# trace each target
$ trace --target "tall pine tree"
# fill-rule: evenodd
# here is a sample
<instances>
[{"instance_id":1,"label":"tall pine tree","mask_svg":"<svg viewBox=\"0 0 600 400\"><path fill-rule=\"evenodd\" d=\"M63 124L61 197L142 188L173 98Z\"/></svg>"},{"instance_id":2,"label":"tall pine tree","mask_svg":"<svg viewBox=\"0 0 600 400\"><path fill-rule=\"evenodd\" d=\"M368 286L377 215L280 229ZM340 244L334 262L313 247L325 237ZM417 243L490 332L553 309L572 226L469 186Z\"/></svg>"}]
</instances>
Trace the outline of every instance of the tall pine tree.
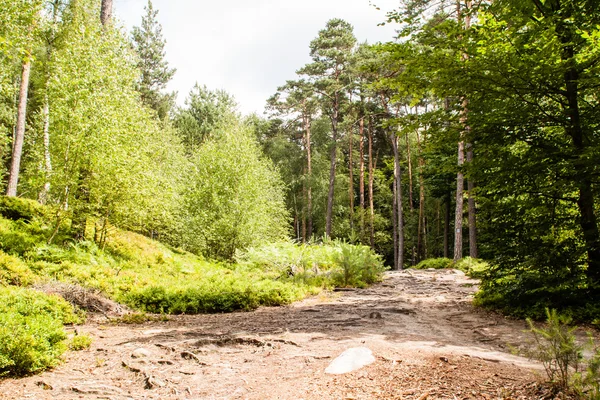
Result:
<instances>
[{"instance_id":1,"label":"tall pine tree","mask_svg":"<svg viewBox=\"0 0 600 400\"><path fill-rule=\"evenodd\" d=\"M165 51L164 49L166 42L162 34L162 27L158 22L157 18L158 10L154 9L151 0L148 0L148 4L145 8L146 13L142 18L142 22L141 27L134 27L132 33L134 47L139 57L138 67L141 72L141 76L138 85L138 91L140 92L142 100L145 104L156 111L161 120L164 120L168 115L174 104L175 93L164 93L168 82L172 79L177 69L169 68L168 62L165 59Z\"/></svg>"}]
</instances>

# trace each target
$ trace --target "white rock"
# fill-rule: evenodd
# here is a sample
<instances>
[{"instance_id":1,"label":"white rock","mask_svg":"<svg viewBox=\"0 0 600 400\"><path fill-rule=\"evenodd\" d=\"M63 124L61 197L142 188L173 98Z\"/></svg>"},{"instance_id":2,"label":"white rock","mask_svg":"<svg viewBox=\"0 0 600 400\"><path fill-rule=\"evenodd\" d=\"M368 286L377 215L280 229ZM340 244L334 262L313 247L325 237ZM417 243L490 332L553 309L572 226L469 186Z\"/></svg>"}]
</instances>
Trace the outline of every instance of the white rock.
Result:
<instances>
[{"instance_id":1,"label":"white rock","mask_svg":"<svg viewBox=\"0 0 600 400\"><path fill-rule=\"evenodd\" d=\"M143 348L139 348L135 350L134 350L131 355L132 358L146 358L151 357L152 353L147 349Z\"/></svg>"},{"instance_id":2,"label":"white rock","mask_svg":"<svg viewBox=\"0 0 600 400\"><path fill-rule=\"evenodd\" d=\"M330 365L326 368L325 373L330 374L345 374L362 368L375 362L375 358L370 349L363 347L358 348L351 348L345 351L338 357L330 363Z\"/></svg>"}]
</instances>

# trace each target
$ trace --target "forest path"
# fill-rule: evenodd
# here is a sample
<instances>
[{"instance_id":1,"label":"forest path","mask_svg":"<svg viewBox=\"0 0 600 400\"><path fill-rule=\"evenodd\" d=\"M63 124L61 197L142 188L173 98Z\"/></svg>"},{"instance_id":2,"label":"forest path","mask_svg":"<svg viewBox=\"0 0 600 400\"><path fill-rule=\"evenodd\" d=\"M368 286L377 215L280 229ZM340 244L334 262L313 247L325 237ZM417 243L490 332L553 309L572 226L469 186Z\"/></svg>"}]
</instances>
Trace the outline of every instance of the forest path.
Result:
<instances>
[{"instance_id":1,"label":"forest path","mask_svg":"<svg viewBox=\"0 0 600 400\"><path fill-rule=\"evenodd\" d=\"M0 398L17 399L370 399L534 399L543 397L535 382L540 366L520 357L511 355L507 345L518 347L528 342L525 322L512 320L472 307L471 301L478 282L454 270L388 272L384 281L367 289L348 290L314 297L287 307L264 308L248 313L172 317L168 322L150 322L140 325L117 325L97 320L77 328L95 338L91 350L69 353L66 363L52 371L28 378L0 382ZM377 358L374 364L344 375L327 375L324 371L328 364L345 350L354 347L369 347Z\"/></svg>"}]
</instances>

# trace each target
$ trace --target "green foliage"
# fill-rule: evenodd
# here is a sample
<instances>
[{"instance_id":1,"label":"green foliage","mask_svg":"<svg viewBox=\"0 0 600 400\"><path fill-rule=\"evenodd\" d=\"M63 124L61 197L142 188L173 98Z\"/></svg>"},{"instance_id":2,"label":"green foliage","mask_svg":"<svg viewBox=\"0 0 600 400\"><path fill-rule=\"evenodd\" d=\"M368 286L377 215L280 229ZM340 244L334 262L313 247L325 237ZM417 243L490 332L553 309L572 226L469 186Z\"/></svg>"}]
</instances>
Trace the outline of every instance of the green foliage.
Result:
<instances>
[{"instance_id":1,"label":"green foliage","mask_svg":"<svg viewBox=\"0 0 600 400\"><path fill-rule=\"evenodd\" d=\"M93 341L91 337L88 335L74 335L76 336L72 337L68 344L68 348L73 351L78 351L85 350L90 348Z\"/></svg>"},{"instance_id":2,"label":"green foliage","mask_svg":"<svg viewBox=\"0 0 600 400\"><path fill-rule=\"evenodd\" d=\"M287 213L284 202L283 185L277 172L269 161L261 156L259 147L248 128L234 121L224 125L203 144L193 158L193 166L188 176L188 186L185 195L185 213L186 229L184 233L184 240L187 248L208 257L231 260L236 250L258 245L260 243L284 239L287 233Z\"/></svg>"},{"instance_id":3,"label":"green foliage","mask_svg":"<svg viewBox=\"0 0 600 400\"><path fill-rule=\"evenodd\" d=\"M427 259L422 261L418 264L411 268L418 269L439 269L454 268L454 261L450 259L446 258L435 258L433 259Z\"/></svg>"},{"instance_id":4,"label":"green foliage","mask_svg":"<svg viewBox=\"0 0 600 400\"><path fill-rule=\"evenodd\" d=\"M360 245L353 245L342 242L336 242L337 251L334 255L334 259L340 271L335 271L333 275L333 280L336 286L349 287L363 287L381 280L381 276L384 270L383 264L379 255L374 254L368 246Z\"/></svg>"},{"instance_id":5,"label":"green foliage","mask_svg":"<svg viewBox=\"0 0 600 400\"><path fill-rule=\"evenodd\" d=\"M166 43L162 35L162 28L157 19L158 10L155 10L150 0L145 8L146 13L142 18L141 27L134 27L132 33L134 47L139 57L138 68L141 72L141 77L138 84L138 89L141 95L142 101L149 107L156 111L160 119L163 120L167 117L173 106L175 94L164 94L163 92L167 84L172 78L176 70L169 68L167 61L165 59L165 52L164 48Z\"/></svg>"},{"instance_id":6,"label":"green foliage","mask_svg":"<svg viewBox=\"0 0 600 400\"><path fill-rule=\"evenodd\" d=\"M46 295L37 291L9 287L0 289L0 375L20 375L34 373L57 365L60 361L61 354L67 349L64 342L67 337L63 328L64 324L81 323L81 317L75 313L71 305L59 297Z\"/></svg>"},{"instance_id":7,"label":"green foliage","mask_svg":"<svg viewBox=\"0 0 600 400\"><path fill-rule=\"evenodd\" d=\"M529 329L534 339L534 348L528 352L529 356L542 362L549 381L558 390L570 392L582 399L600 399L600 348L595 347L593 337L590 333L588 343L580 344L574 332L579 328L570 325L572 319L560 314L555 310L546 309L547 321L545 327L537 328L532 321L528 319ZM589 358L584 358L584 350L594 349Z\"/></svg>"},{"instance_id":8,"label":"green foliage","mask_svg":"<svg viewBox=\"0 0 600 400\"><path fill-rule=\"evenodd\" d=\"M381 280L382 274L385 269L380 257L367 246L349 244L344 242L335 240L326 242L322 244L295 244L288 242L280 242L253 248L237 254L236 259L239 264L249 268L262 270L273 274L284 281L289 280L300 282L313 286L324 286L363 287Z\"/></svg>"},{"instance_id":9,"label":"green foliage","mask_svg":"<svg viewBox=\"0 0 600 400\"><path fill-rule=\"evenodd\" d=\"M45 211L37 201L14 197L0 196L0 215L8 219L15 220L13 221L21 220L28 222L32 221L34 218L43 216Z\"/></svg>"},{"instance_id":10,"label":"green foliage","mask_svg":"<svg viewBox=\"0 0 600 400\"><path fill-rule=\"evenodd\" d=\"M474 259L470 257L465 257L457 262L454 267L464 272L471 277L476 278L480 278L484 276L489 269L489 264L482 260L478 259Z\"/></svg>"},{"instance_id":11,"label":"green foliage","mask_svg":"<svg viewBox=\"0 0 600 400\"><path fill-rule=\"evenodd\" d=\"M35 276L27 265L22 260L17 257L9 255L0 250L0 284L2 285L27 286L31 284L36 280Z\"/></svg>"}]
</instances>

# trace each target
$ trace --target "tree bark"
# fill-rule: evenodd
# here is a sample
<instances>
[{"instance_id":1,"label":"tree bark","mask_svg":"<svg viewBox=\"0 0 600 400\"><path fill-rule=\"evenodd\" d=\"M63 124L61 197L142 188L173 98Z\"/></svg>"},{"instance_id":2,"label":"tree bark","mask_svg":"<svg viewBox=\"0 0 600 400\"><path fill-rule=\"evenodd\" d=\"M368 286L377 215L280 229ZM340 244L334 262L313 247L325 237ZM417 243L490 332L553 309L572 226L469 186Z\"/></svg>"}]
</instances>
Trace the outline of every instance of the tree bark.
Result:
<instances>
[{"instance_id":1,"label":"tree bark","mask_svg":"<svg viewBox=\"0 0 600 400\"><path fill-rule=\"evenodd\" d=\"M335 95L333 110L333 115L331 116L332 132L332 145L330 153L330 166L329 187L327 203L326 218L326 237L331 238L333 211L333 207L335 188L335 180L337 157L337 133L339 110L339 95L337 92Z\"/></svg>"},{"instance_id":2,"label":"tree bark","mask_svg":"<svg viewBox=\"0 0 600 400\"><path fill-rule=\"evenodd\" d=\"M368 189L369 193L370 225L370 244L372 249L375 249L374 232L374 168L375 166L373 160L373 142L372 117L370 117L368 127L368 160L369 176Z\"/></svg>"},{"instance_id":3,"label":"tree bark","mask_svg":"<svg viewBox=\"0 0 600 400\"><path fill-rule=\"evenodd\" d=\"M101 5L101 10L100 19L103 26L107 25L111 20L112 18L113 0L102 0Z\"/></svg>"},{"instance_id":4,"label":"tree bark","mask_svg":"<svg viewBox=\"0 0 600 400\"><path fill-rule=\"evenodd\" d=\"M468 100L463 97L463 108L461 113L460 122L464 127L458 145L458 162L459 170L457 174L456 208L455 215L455 234L454 261L457 261L463 257L463 237L462 232L464 208L464 173L462 169L465 161L465 144L464 139L469 129L468 124ZM465 14L464 29L469 29L471 21L470 14ZM461 17L460 10L460 2L457 2L457 16L460 22ZM466 61L469 57L464 51L461 58ZM468 0L466 6L469 11L472 3Z\"/></svg>"},{"instance_id":5,"label":"tree bark","mask_svg":"<svg viewBox=\"0 0 600 400\"><path fill-rule=\"evenodd\" d=\"M359 186L359 200L361 212L361 234L363 234L365 226L364 225L365 195L365 180L364 143L364 116L361 116L359 123L359 133L360 139L359 146L360 160L359 167L360 171Z\"/></svg>"},{"instance_id":6,"label":"tree bark","mask_svg":"<svg viewBox=\"0 0 600 400\"><path fill-rule=\"evenodd\" d=\"M406 133L405 138L406 142L407 154L408 169L409 185L409 209L412 215L414 202L413 193L413 171L411 153L409 138L408 133Z\"/></svg>"},{"instance_id":7,"label":"tree bark","mask_svg":"<svg viewBox=\"0 0 600 400\"><path fill-rule=\"evenodd\" d=\"M26 122L26 113L28 98L28 91L31 68L31 61L28 55L24 63L23 61L18 105L16 130L12 150L11 162L9 174L6 196L17 197L17 189L20 171L20 167L23 147Z\"/></svg>"},{"instance_id":8,"label":"tree bark","mask_svg":"<svg viewBox=\"0 0 600 400\"><path fill-rule=\"evenodd\" d=\"M477 239L476 216L475 187L475 181L471 178L467 181L468 191L468 213L469 235L469 254L471 258L478 258ZM467 152L466 157L469 164L473 162L473 151L472 144L468 143L467 146Z\"/></svg>"},{"instance_id":9,"label":"tree bark","mask_svg":"<svg viewBox=\"0 0 600 400\"><path fill-rule=\"evenodd\" d=\"M462 234L463 218L464 185L464 175L462 171L462 167L464 164L464 141L461 140L458 145L458 161L459 171L457 175L456 205L455 214L455 232L454 255L454 261L460 260L463 256L463 238Z\"/></svg>"},{"instance_id":10,"label":"tree bark","mask_svg":"<svg viewBox=\"0 0 600 400\"><path fill-rule=\"evenodd\" d=\"M418 233L417 256L417 262L419 262L427 257L426 244L426 235L425 212L425 186L423 172L425 161L422 154L422 148L420 135L418 131L416 133L418 149L418 172L420 189L419 187L419 210Z\"/></svg>"},{"instance_id":11,"label":"tree bark","mask_svg":"<svg viewBox=\"0 0 600 400\"><path fill-rule=\"evenodd\" d=\"M351 127L349 131L349 198L350 214L349 212L350 220L350 228L352 232L354 229L354 198L353 175L353 127Z\"/></svg>"},{"instance_id":12,"label":"tree bark","mask_svg":"<svg viewBox=\"0 0 600 400\"><path fill-rule=\"evenodd\" d=\"M397 186L396 195L395 193L397 213L396 212L398 230L397 235L398 239L397 260L395 267L396 270L402 270L404 267L404 235L402 193L402 172L400 163L398 135L392 132L391 137L394 154L395 176L395 181Z\"/></svg>"},{"instance_id":13,"label":"tree bark","mask_svg":"<svg viewBox=\"0 0 600 400\"><path fill-rule=\"evenodd\" d=\"M451 211L450 213L451 203L451 195L450 191L448 191L445 202L445 207L444 230L444 257L449 259L450 229L450 217Z\"/></svg>"},{"instance_id":14,"label":"tree bark","mask_svg":"<svg viewBox=\"0 0 600 400\"><path fill-rule=\"evenodd\" d=\"M311 140L311 123L310 116L305 114L305 145L307 157L307 214L307 237L309 240L312 236L313 225L312 216L312 163Z\"/></svg>"}]
</instances>

